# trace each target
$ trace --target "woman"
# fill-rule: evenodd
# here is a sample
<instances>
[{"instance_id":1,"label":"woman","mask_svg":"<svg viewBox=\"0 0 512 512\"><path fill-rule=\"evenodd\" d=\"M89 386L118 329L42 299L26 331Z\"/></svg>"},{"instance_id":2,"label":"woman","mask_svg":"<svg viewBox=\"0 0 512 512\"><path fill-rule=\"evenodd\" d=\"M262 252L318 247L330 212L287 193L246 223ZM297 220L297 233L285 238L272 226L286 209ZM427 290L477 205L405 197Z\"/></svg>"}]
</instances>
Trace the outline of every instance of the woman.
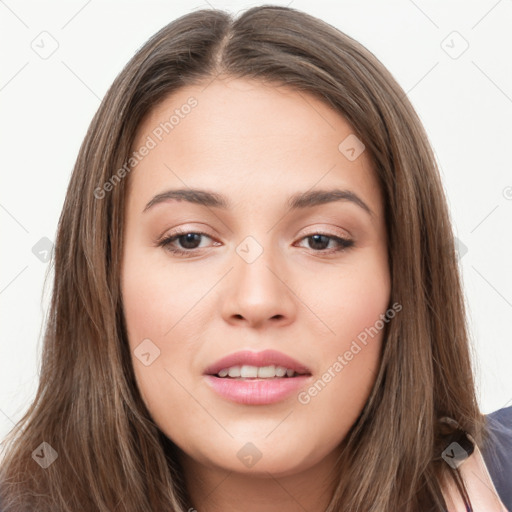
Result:
<instances>
[{"instance_id":1,"label":"woman","mask_svg":"<svg viewBox=\"0 0 512 512\"><path fill-rule=\"evenodd\" d=\"M234 510L386 511L503 510L510 506L511 407L485 418L478 409L470 360L462 294L446 202L434 158L422 126L402 89L369 51L330 25L291 8L265 6L250 9L236 19L219 10L196 11L171 23L153 36L120 73L100 106L81 147L60 220L56 244L54 290L45 341L40 384L34 403L11 435L0 474L2 510L199 511Z\"/></svg>"}]
</instances>

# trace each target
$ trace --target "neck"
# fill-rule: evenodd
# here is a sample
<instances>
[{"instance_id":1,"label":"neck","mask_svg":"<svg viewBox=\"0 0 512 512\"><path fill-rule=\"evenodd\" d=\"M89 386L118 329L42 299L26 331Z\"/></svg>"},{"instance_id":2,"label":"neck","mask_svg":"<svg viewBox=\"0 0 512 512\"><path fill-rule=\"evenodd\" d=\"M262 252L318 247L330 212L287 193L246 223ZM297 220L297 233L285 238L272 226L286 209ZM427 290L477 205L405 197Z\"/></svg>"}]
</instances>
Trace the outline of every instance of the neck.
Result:
<instances>
[{"instance_id":1,"label":"neck","mask_svg":"<svg viewBox=\"0 0 512 512\"><path fill-rule=\"evenodd\" d=\"M194 510L201 512L238 512L242 509L246 512L259 512L263 509L267 512L296 512L300 510L306 510L310 512L325 512L334 492L337 480L334 469L337 454L333 452L313 466L291 475L283 476L276 476L267 471L256 473L239 473L212 466L206 467L182 453L181 462L191 504L190 512Z\"/></svg>"}]
</instances>

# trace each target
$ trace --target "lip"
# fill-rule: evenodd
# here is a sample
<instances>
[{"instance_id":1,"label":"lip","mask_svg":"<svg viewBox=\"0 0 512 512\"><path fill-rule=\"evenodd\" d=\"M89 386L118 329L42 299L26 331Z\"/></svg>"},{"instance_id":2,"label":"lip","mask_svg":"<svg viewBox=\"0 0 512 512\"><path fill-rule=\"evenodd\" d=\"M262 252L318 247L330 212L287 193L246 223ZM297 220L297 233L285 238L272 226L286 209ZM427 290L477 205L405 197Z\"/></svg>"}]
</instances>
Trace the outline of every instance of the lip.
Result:
<instances>
[{"instance_id":1,"label":"lip","mask_svg":"<svg viewBox=\"0 0 512 512\"><path fill-rule=\"evenodd\" d=\"M312 376L308 374L291 378L287 377L271 379L248 379L222 378L211 375L205 375L206 383L218 394L229 401L247 405L266 405L276 403L284 400L289 397L292 393L297 393L301 387L305 386Z\"/></svg>"},{"instance_id":2,"label":"lip","mask_svg":"<svg viewBox=\"0 0 512 512\"><path fill-rule=\"evenodd\" d=\"M283 353L273 350L267 350L259 352L244 350L229 355L217 361L205 369L204 374L206 383L218 394L229 401L247 405L265 405L279 402L285 399L305 385L312 377L311 372L308 367ZM262 367L272 365L285 367L301 374L300 376L268 379L248 378L222 378L215 376L220 370L234 366L242 366L247 365Z\"/></svg>"},{"instance_id":3,"label":"lip","mask_svg":"<svg viewBox=\"0 0 512 512\"><path fill-rule=\"evenodd\" d=\"M272 365L285 367L293 370L298 373L306 374L311 374L311 371L303 364L281 352L273 350L266 350L259 352L246 350L233 353L217 361L205 369L204 374L213 376L217 374L220 370L234 366L250 365L259 367Z\"/></svg>"}]
</instances>

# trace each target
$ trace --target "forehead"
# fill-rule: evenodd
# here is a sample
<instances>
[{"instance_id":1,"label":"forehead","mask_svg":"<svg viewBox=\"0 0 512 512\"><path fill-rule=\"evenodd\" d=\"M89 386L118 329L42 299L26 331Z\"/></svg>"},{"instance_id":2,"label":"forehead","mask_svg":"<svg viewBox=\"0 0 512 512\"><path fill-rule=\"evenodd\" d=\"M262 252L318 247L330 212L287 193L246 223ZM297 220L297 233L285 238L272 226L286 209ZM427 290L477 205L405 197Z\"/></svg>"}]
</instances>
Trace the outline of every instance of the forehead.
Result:
<instances>
[{"instance_id":1,"label":"forehead","mask_svg":"<svg viewBox=\"0 0 512 512\"><path fill-rule=\"evenodd\" d=\"M131 188L137 188L137 196L146 198L171 186L200 187L246 194L252 198L269 199L281 192L290 195L294 192L318 186L322 189L332 185L358 189L367 196L369 202L380 203L380 193L369 156L360 146L352 128L345 118L322 101L309 93L296 91L285 85L271 85L248 79L229 78L214 80L203 85L182 87L164 99L149 113L139 127L133 148L134 152L145 145L153 147L139 162L131 173ZM346 145L355 147L357 158L347 158Z\"/></svg>"}]
</instances>

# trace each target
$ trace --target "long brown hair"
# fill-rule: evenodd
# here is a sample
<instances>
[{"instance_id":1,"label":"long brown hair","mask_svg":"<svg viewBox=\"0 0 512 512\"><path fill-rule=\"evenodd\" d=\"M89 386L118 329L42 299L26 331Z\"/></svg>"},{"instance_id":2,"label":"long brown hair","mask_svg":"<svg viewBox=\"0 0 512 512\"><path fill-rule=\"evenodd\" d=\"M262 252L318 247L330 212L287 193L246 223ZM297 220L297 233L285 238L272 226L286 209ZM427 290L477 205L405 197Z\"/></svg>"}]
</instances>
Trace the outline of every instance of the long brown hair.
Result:
<instances>
[{"instance_id":1,"label":"long brown hair","mask_svg":"<svg viewBox=\"0 0 512 512\"><path fill-rule=\"evenodd\" d=\"M198 10L173 21L153 36L134 56L114 81L93 119L78 155L59 222L54 257L54 287L44 342L39 385L36 396L28 411L3 442L5 454L0 474L2 507L9 512L27 510L127 512L186 511L191 507L173 443L163 435L150 416L136 386L127 340L120 290L120 271L124 205L129 175L100 196L97 190L126 164L140 121L165 97L185 85L207 84L218 75L251 78L315 95L346 118L369 153L384 196L391 279L391 304L398 302L404 307L387 327L378 376L363 411L349 433L339 463L344 470L327 511L400 511L443 510L444 503L440 483L446 472L438 420L442 415L453 418L480 443L484 424L476 400L462 289L448 210L435 159L422 126L404 91L374 55L353 39L323 21L292 8L265 5L246 10L238 18L219 10ZM45 441L59 456L45 469L36 463L32 453Z\"/></svg>"}]
</instances>

